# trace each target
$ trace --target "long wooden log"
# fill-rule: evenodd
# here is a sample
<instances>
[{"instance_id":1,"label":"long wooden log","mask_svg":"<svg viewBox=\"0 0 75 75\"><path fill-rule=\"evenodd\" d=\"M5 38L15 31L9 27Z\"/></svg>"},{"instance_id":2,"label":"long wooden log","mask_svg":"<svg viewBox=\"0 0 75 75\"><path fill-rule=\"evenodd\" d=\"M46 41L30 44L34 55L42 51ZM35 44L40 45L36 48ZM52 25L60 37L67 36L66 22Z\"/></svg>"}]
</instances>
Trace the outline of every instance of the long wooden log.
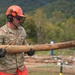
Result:
<instances>
[{"instance_id":1,"label":"long wooden log","mask_svg":"<svg viewBox=\"0 0 75 75\"><path fill-rule=\"evenodd\" d=\"M0 45L0 48L2 48L6 49L8 53L13 53L22 52L26 52L30 50L30 49L34 49L36 51L44 51L53 50L66 48L75 47L75 41L67 41L69 42L64 42L52 44L45 44L31 45L26 45L28 46L24 45Z\"/></svg>"}]
</instances>

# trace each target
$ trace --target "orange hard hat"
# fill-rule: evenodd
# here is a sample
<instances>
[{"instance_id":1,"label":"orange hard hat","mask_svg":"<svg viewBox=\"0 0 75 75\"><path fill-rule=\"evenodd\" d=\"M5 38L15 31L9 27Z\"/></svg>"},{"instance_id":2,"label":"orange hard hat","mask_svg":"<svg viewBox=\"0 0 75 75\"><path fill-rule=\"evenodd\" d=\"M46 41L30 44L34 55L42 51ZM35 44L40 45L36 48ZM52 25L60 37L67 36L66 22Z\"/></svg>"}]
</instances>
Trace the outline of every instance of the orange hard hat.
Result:
<instances>
[{"instance_id":1,"label":"orange hard hat","mask_svg":"<svg viewBox=\"0 0 75 75\"><path fill-rule=\"evenodd\" d=\"M14 16L19 15L17 16L25 17L24 13L21 7L16 5L13 5L11 6L7 9L6 14L7 16L10 15Z\"/></svg>"}]
</instances>

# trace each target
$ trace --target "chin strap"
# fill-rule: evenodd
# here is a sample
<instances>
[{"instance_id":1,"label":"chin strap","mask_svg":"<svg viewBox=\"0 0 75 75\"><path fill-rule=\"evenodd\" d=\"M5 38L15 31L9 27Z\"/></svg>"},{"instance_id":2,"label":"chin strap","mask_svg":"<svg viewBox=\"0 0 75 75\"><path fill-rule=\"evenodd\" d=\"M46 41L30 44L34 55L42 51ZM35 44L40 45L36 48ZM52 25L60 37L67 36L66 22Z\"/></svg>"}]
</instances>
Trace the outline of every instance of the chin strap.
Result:
<instances>
[{"instance_id":1,"label":"chin strap","mask_svg":"<svg viewBox=\"0 0 75 75\"><path fill-rule=\"evenodd\" d=\"M16 30L18 28L12 21L13 26L15 26Z\"/></svg>"}]
</instances>

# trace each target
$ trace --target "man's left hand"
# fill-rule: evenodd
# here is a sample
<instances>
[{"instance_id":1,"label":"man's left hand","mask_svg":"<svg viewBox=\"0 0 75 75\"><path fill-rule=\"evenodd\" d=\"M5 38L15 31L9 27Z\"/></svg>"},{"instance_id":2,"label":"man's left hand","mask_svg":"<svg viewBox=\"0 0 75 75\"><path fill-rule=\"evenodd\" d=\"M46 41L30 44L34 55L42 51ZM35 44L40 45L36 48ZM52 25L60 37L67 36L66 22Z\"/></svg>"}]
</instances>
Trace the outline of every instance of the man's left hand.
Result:
<instances>
[{"instance_id":1,"label":"man's left hand","mask_svg":"<svg viewBox=\"0 0 75 75\"><path fill-rule=\"evenodd\" d=\"M29 49L31 50L25 53L29 56L31 56L35 54L35 50L31 49Z\"/></svg>"}]
</instances>

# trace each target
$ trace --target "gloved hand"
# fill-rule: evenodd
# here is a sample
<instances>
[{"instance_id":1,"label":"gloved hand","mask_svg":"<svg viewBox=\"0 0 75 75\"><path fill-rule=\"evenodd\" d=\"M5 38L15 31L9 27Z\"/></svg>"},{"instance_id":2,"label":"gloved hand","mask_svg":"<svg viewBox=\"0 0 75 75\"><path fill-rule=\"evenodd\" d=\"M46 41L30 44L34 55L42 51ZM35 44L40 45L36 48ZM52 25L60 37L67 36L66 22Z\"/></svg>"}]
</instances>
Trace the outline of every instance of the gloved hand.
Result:
<instances>
[{"instance_id":1,"label":"gloved hand","mask_svg":"<svg viewBox=\"0 0 75 75\"><path fill-rule=\"evenodd\" d=\"M0 48L0 58L5 56L7 53L8 52L4 49Z\"/></svg>"},{"instance_id":2,"label":"gloved hand","mask_svg":"<svg viewBox=\"0 0 75 75\"><path fill-rule=\"evenodd\" d=\"M35 51L32 49L29 49L31 50L25 53L29 56L31 56L35 54Z\"/></svg>"}]
</instances>

